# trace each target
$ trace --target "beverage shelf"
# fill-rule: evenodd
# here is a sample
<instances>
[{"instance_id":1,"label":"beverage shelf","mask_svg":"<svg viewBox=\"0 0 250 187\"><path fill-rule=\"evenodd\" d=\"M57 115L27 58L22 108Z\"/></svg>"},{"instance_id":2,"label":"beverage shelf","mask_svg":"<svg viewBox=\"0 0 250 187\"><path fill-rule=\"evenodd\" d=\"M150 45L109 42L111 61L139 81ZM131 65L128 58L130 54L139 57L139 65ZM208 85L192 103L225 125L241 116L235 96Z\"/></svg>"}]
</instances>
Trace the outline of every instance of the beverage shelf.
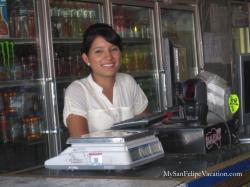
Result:
<instances>
[{"instance_id":1,"label":"beverage shelf","mask_svg":"<svg viewBox=\"0 0 250 187\"><path fill-rule=\"evenodd\" d=\"M27 140L21 140L17 142L14 143L12 142L7 143L3 144L1 142L0 147L0 148L4 148L13 147L13 148L23 146L31 146L39 144L44 144L45 142L44 138L40 138L38 139L29 141Z\"/></svg>"},{"instance_id":2,"label":"beverage shelf","mask_svg":"<svg viewBox=\"0 0 250 187\"><path fill-rule=\"evenodd\" d=\"M82 42L82 38L54 38L53 41L54 44L70 44L68 45L75 44L81 44ZM150 43L150 39L134 38L123 38L123 42L125 45L132 44L140 45L141 44L148 44Z\"/></svg>"},{"instance_id":3,"label":"beverage shelf","mask_svg":"<svg viewBox=\"0 0 250 187\"><path fill-rule=\"evenodd\" d=\"M80 38L54 38L53 41L54 44L70 44L68 45L75 44L81 44L82 43L82 39Z\"/></svg>"},{"instance_id":4,"label":"beverage shelf","mask_svg":"<svg viewBox=\"0 0 250 187\"><path fill-rule=\"evenodd\" d=\"M34 86L42 84L45 81L42 79L34 79L30 80L14 80L0 81L0 88L5 88L19 86Z\"/></svg>"},{"instance_id":5,"label":"beverage shelf","mask_svg":"<svg viewBox=\"0 0 250 187\"><path fill-rule=\"evenodd\" d=\"M143 44L150 44L151 40L150 42L150 39L146 38L145 39L139 38L123 38L123 43L126 45L131 44L135 45L134 44L138 45Z\"/></svg>"},{"instance_id":6,"label":"beverage shelf","mask_svg":"<svg viewBox=\"0 0 250 187\"><path fill-rule=\"evenodd\" d=\"M84 76L79 77L81 76L73 76L71 77L57 77L56 80L57 83L69 83L74 81L75 80L83 78Z\"/></svg>"},{"instance_id":7,"label":"beverage shelf","mask_svg":"<svg viewBox=\"0 0 250 187\"><path fill-rule=\"evenodd\" d=\"M35 38L2 38L1 37L0 42L7 41L11 41L15 43L16 45L29 44L37 44L37 42Z\"/></svg>"},{"instance_id":8,"label":"beverage shelf","mask_svg":"<svg viewBox=\"0 0 250 187\"><path fill-rule=\"evenodd\" d=\"M129 74L133 76L135 79L146 78L154 76L157 72L158 71L153 70L149 70L147 71L139 71L129 72Z\"/></svg>"}]
</instances>

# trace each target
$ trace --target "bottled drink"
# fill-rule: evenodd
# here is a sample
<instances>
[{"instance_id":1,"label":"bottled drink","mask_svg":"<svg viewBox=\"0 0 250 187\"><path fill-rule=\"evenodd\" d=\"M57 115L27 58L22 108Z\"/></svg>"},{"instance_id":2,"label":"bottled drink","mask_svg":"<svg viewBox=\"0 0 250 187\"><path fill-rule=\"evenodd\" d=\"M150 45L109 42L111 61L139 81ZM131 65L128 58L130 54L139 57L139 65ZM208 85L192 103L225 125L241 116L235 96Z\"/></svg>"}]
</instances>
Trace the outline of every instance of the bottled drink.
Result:
<instances>
[{"instance_id":1,"label":"bottled drink","mask_svg":"<svg viewBox=\"0 0 250 187\"><path fill-rule=\"evenodd\" d=\"M125 37L125 22L123 17L122 16L122 15L117 14L116 16L115 14L114 21L114 26L116 31L121 37Z\"/></svg>"},{"instance_id":2,"label":"bottled drink","mask_svg":"<svg viewBox=\"0 0 250 187\"><path fill-rule=\"evenodd\" d=\"M39 77L38 69L37 58L35 55L30 54L28 57L28 61L27 61L29 68L31 72L31 77L29 78Z\"/></svg>"},{"instance_id":3,"label":"bottled drink","mask_svg":"<svg viewBox=\"0 0 250 187\"><path fill-rule=\"evenodd\" d=\"M63 57L61 57L60 60L61 71L61 75L62 77L66 76L68 72L66 71L68 71L67 67L68 69L67 64L65 61L65 58Z\"/></svg>"},{"instance_id":4,"label":"bottled drink","mask_svg":"<svg viewBox=\"0 0 250 187\"><path fill-rule=\"evenodd\" d=\"M27 139L27 136L28 132L26 131L28 131L26 123L27 123L26 120L26 118L23 118L22 121L22 128L23 132L22 130L23 138L26 139Z\"/></svg>"},{"instance_id":5,"label":"bottled drink","mask_svg":"<svg viewBox=\"0 0 250 187\"><path fill-rule=\"evenodd\" d=\"M127 67L128 63L128 56L127 52L125 52L122 58L120 70L123 72L127 72L128 71Z\"/></svg>"},{"instance_id":6,"label":"bottled drink","mask_svg":"<svg viewBox=\"0 0 250 187\"><path fill-rule=\"evenodd\" d=\"M134 66L135 70L138 71L140 70L140 63L139 56L139 52L137 48L134 48L133 52L132 56L133 54L133 58Z\"/></svg>"},{"instance_id":7,"label":"bottled drink","mask_svg":"<svg viewBox=\"0 0 250 187\"><path fill-rule=\"evenodd\" d=\"M128 32L128 37L130 38L134 38L134 35L133 26L130 22Z\"/></svg>"},{"instance_id":8,"label":"bottled drink","mask_svg":"<svg viewBox=\"0 0 250 187\"><path fill-rule=\"evenodd\" d=\"M1 91L0 93L0 111L3 111L4 109L3 95Z\"/></svg>"},{"instance_id":9,"label":"bottled drink","mask_svg":"<svg viewBox=\"0 0 250 187\"><path fill-rule=\"evenodd\" d=\"M28 11L26 7L21 0L16 0L15 18L15 32L16 37L22 37L20 38L27 37L28 37Z\"/></svg>"},{"instance_id":10,"label":"bottled drink","mask_svg":"<svg viewBox=\"0 0 250 187\"><path fill-rule=\"evenodd\" d=\"M14 65L11 67L10 74L10 79L15 80L21 80L23 78L23 74L22 67L19 61L16 61Z\"/></svg>"},{"instance_id":11,"label":"bottled drink","mask_svg":"<svg viewBox=\"0 0 250 187\"><path fill-rule=\"evenodd\" d=\"M3 17L6 15L6 6L1 6L0 9L0 35L1 37L5 37L9 36L8 23L7 25L6 18Z\"/></svg>"},{"instance_id":12,"label":"bottled drink","mask_svg":"<svg viewBox=\"0 0 250 187\"><path fill-rule=\"evenodd\" d=\"M78 9L76 12L76 24L75 28L76 26L75 31L76 29L75 37L82 37L85 29L84 22L83 13L83 9Z\"/></svg>"},{"instance_id":13,"label":"bottled drink","mask_svg":"<svg viewBox=\"0 0 250 187\"><path fill-rule=\"evenodd\" d=\"M18 117L20 117L21 118L24 114L23 115L24 111L23 113L24 107L23 109L24 105L24 99L25 101L23 89L22 88L18 90L13 90L10 92L9 101L9 108L14 108L16 110Z\"/></svg>"},{"instance_id":14,"label":"bottled drink","mask_svg":"<svg viewBox=\"0 0 250 187\"><path fill-rule=\"evenodd\" d=\"M22 127L21 122L18 117L17 114L16 110L13 108L9 108L7 111L7 117L9 125L10 133L10 138L12 142L16 142L20 141L23 136L21 135L23 134L22 131Z\"/></svg>"},{"instance_id":15,"label":"bottled drink","mask_svg":"<svg viewBox=\"0 0 250 187\"><path fill-rule=\"evenodd\" d=\"M63 76L62 75L62 70L60 64L59 54L56 52L55 53L54 59L55 67L55 72L57 77Z\"/></svg>"},{"instance_id":16,"label":"bottled drink","mask_svg":"<svg viewBox=\"0 0 250 187\"><path fill-rule=\"evenodd\" d=\"M145 19L144 19L142 20L141 21L140 32L141 38L145 39L150 38L150 27L149 20Z\"/></svg>"},{"instance_id":17,"label":"bottled drink","mask_svg":"<svg viewBox=\"0 0 250 187\"><path fill-rule=\"evenodd\" d=\"M70 11L70 23L72 27L72 37L75 38L77 37L77 32L78 28L77 21L77 10L72 8Z\"/></svg>"},{"instance_id":18,"label":"bottled drink","mask_svg":"<svg viewBox=\"0 0 250 187\"><path fill-rule=\"evenodd\" d=\"M0 54L0 81L2 81L7 80L8 76L7 75L6 63L6 59L4 51L5 51L4 44L4 42L0 42L0 49L2 52Z\"/></svg>"},{"instance_id":19,"label":"bottled drink","mask_svg":"<svg viewBox=\"0 0 250 187\"><path fill-rule=\"evenodd\" d=\"M2 95L4 107L4 109L6 109L10 108L10 92L11 91L7 90L3 92Z\"/></svg>"},{"instance_id":20,"label":"bottled drink","mask_svg":"<svg viewBox=\"0 0 250 187\"><path fill-rule=\"evenodd\" d=\"M89 9L89 18L93 21L94 21L96 17L96 13L94 9Z\"/></svg>"},{"instance_id":21,"label":"bottled drink","mask_svg":"<svg viewBox=\"0 0 250 187\"><path fill-rule=\"evenodd\" d=\"M4 143L3 144L10 142L10 138L9 129L8 122L6 118L6 116L4 112L1 112L0 115L0 143Z\"/></svg>"},{"instance_id":22,"label":"bottled drink","mask_svg":"<svg viewBox=\"0 0 250 187\"><path fill-rule=\"evenodd\" d=\"M127 71L129 72L133 72L135 69L135 65L133 57L133 49L128 49L125 55L126 62L127 66L125 67L127 67Z\"/></svg>"},{"instance_id":23,"label":"bottled drink","mask_svg":"<svg viewBox=\"0 0 250 187\"><path fill-rule=\"evenodd\" d=\"M143 46L136 46L136 49L138 61L138 65L136 66L138 66L138 70L143 71L145 70L144 67L143 50Z\"/></svg>"},{"instance_id":24,"label":"bottled drink","mask_svg":"<svg viewBox=\"0 0 250 187\"><path fill-rule=\"evenodd\" d=\"M26 134L25 138L29 141L35 140L40 138L40 128L39 117L35 116L29 116L23 119L24 127L25 129L26 127Z\"/></svg>"},{"instance_id":25,"label":"bottled drink","mask_svg":"<svg viewBox=\"0 0 250 187\"><path fill-rule=\"evenodd\" d=\"M80 77L84 75L83 61L82 63L80 56L76 56L76 74L75 75Z\"/></svg>"},{"instance_id":26,"label":"bottled drink","mask_svg":"<svg viewBox=\"0 0 250 187\"><path fill-rule=\"evenodd\" d=\"M9 7L9 36L11 37L15 37L15 14L14 16L15 10L14 3L12 3L8 5Z\"/></svg>"},{"instance_id":27,"label":"bottled drink","mask_svg":"<svg viewBox=\"0 0 250 187\"><path fill-rule=\"evenodd\" d=\"M29 37L34 38L36 35L36 29L35 18L35 14L33 9L29 10L28 11L28 15L27 20L28 24L27 22L28 26L28 33Z\"/></svg>"},{"instance_id":28,"label":"bottled drink","mask_svg":"<svg viewBox=\"0 0 250 187\"><path fill-rule=\"evenodd\" d=\"M134 23L132 27L133 36L136 38L139 38L140 36L140 25L138 23Z\"/></svg>"},{"instance_id":29,"label":"bottled drink","mask_svg":"<svg viewBox=\"0 0 250 187\"><path fill-rule=\"evenodd\" d=\"M62 29L63 37L72 37L72 27L70 19L70 10L69 8L65 8L62 10L63 20Z\"/></svg>"},{"instance_id":30,"label":"bottled drink","mask_svg":"<svg viewBox=\"0 0 250 187\"><path fill-rule=\"evenodd\" d=\"M62 12L60 8L54 7L53 9L52 7L51 13L52 11L51 15L52 29L52 33L53 37L57 37L57 38L62 36Z\"/></svg>"},{"instance_id":31,"label":"bottled drink","mask_svg":"<svg viewBox=\"0 0 250 187\"><path fill-rule=\"evenodd\" d=\"M57 8L52 8L51 11L51 18L52 32L52 36L55 37L59 37L59 32L57 26L58 22L57 24L56 9Z\"/></svg>"},{"instance_id":32,"label":"bottled drink","mask_svg":"<svg viewBox=\"0 0 250 187\"><path fill-rule=\"evenodd\" d=\"M70 76L74 75L73 72L72 68L73 70L72 66L75 64L73 64L73 60L72 56L68 56L68 75Z\"/></svg>"},{"instance_id":33,"label":"bottled drink","mask_svg":"<svg viewBox=\"0 0 250 187\"><path fill-rule=\"evenodd\" d=\"M33 69L31 66L33 64L30 64L28 59L24 57L21 57L21 61L23 76L24 79L32 79L34 78L34 74Z\"/></svg>"},{"instance_id":34,"label":"bottled drink","mask_svg":"<svg viewBox=\"0 0 250 187\"><path fill-rule=\"evenodd\" d=\"M85 24L85 26L86 28L90 26L93 22L93 20L91 20L89 12L89 8L84 9L82 10L83 12L83 16Z\"/></svg>"},{"instance_id":35,"label":"bottled drink","mask_svg":"<svg viewBox=\"0 0 250 187\"><path fill-rule=\"evenodd\" d=\"M6 68L0 64L0 81L4 81L8 79L7 78Z\"/></svg>"}]
</instances>

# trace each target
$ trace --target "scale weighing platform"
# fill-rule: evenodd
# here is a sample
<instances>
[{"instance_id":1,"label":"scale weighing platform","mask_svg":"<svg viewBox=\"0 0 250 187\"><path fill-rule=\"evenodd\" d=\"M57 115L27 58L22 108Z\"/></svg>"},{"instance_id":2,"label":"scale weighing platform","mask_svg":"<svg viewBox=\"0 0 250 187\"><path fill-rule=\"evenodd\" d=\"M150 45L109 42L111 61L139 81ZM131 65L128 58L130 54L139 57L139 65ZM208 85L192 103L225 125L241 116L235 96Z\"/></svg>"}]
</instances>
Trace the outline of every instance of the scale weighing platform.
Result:
<instances>
[{"instance_id":1,"label":"scale weighing platform","mask_svg":"<svg viewBox=\"0 0 250 187\"><path fill-rule=\"evenodd\" d=\"M84 135L80 138L69 138L67 143L72 145L67 148L57 156L49 159L45 163L45 167L49 169L78 170L115 170L130 169L134 167L139 166L151 162L164 156L164 151L160 142L153 132L142 130L105 130Z\"/></svg>"}]
</instances>

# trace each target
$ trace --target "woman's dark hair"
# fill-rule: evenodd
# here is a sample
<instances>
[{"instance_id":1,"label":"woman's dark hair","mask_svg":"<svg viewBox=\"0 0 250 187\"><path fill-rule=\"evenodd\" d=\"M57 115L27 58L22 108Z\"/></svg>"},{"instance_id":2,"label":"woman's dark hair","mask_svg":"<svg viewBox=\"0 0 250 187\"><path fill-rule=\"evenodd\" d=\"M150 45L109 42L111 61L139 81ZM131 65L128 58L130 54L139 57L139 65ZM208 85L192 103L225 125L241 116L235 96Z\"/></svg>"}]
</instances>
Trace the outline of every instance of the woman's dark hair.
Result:
<instances>
[{"instance_id":1,"label":"woman's dark hair","mask_svg":"<svg viewBox=\"0 0 250 187\"><path fill-rule=\"evenodd\" d=\"M81 54L83 53L88 54L91 45L97 36L99 36L103 37L106 41L115 45L118 46L121 51L122 51L122 40L121 38L110 25L102 23L97 23L88 27L85 32L83 36L82 48L81 49Z\"/></svg>"}]
</instances>

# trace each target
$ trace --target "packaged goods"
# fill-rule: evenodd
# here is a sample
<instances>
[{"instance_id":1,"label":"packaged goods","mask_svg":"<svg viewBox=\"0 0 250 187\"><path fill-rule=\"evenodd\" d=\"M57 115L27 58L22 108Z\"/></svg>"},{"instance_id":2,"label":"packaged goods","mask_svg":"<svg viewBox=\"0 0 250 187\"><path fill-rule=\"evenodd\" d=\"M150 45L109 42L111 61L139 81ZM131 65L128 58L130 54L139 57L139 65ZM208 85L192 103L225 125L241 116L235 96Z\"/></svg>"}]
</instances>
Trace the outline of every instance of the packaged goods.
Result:
<instances>
[{"instance_id":1,"label":"packaged goods","mask_svg":"<svg viewBox=\"0 0 250 187\"><path fill-rule=\"evenodd\" d=\"M0 0L0 38L5 38L9 37L8 21L8 16L7 11L6 0Z\"/></svg>"}]
</instances>

